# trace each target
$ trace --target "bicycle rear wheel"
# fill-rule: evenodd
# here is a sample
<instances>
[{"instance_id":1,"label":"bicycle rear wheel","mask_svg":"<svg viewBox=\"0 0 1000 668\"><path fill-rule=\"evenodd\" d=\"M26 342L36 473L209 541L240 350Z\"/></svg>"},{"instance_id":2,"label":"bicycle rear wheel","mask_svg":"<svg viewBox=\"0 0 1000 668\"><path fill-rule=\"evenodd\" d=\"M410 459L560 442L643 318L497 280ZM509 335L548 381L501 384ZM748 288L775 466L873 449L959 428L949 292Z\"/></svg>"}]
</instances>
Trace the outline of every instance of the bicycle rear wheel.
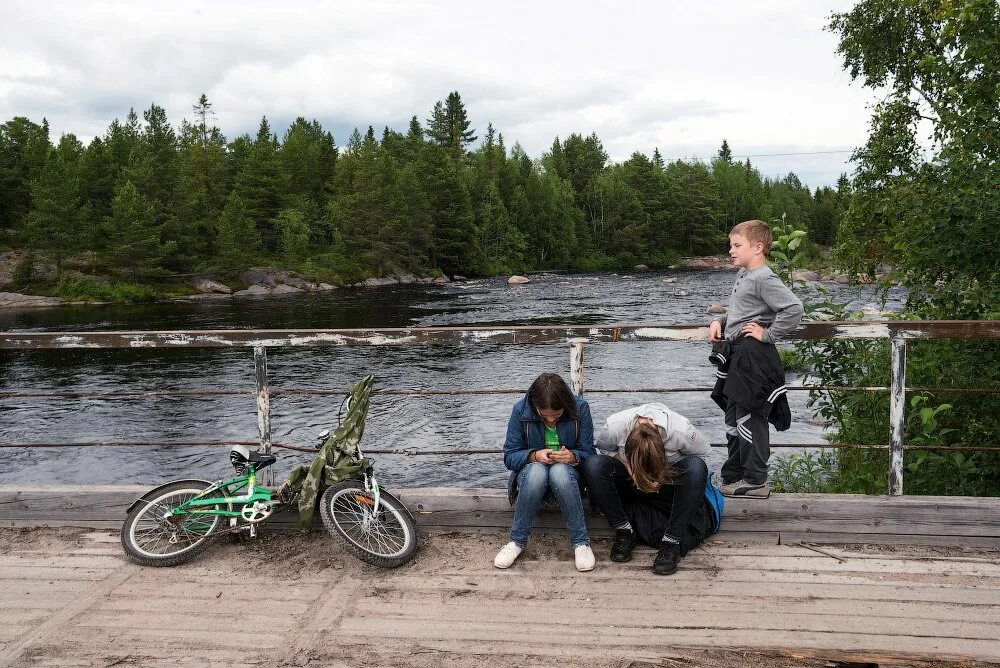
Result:
<instances>
[{"instance_id":1,"label":"bicycle rear wheel","mask_svg":"<svg viewBox=\"0 0 1000 668\"><path fill-rule=\"evenodd\" d=\"M404 505L387 491L381 490L379 498L379 508L375 508L374 493L365 490L359 481L350 480L329 487L324 493L321 500L321 516L328 531L342 538L350 552L367 563L386 568L397 567L409 561L414 554L417 546L415 525Z\"/></svg>"},{"instance_id":2,"label":"bicycle rear wheel","mask_svg":"<svg viewBox=\"0 0 1000 668\"><path fill-rule=\"evenodd\" d=\"M156 490L156 494L142 500L127 517L121 531L121 540L125 553L132 561L145 566L175 566L190 560L208 548L210 544L208 539L218 526L220 516L203 513L177 515L171 511L209 487L196 481L179 481Z\"/></svg>"}]
</instances>

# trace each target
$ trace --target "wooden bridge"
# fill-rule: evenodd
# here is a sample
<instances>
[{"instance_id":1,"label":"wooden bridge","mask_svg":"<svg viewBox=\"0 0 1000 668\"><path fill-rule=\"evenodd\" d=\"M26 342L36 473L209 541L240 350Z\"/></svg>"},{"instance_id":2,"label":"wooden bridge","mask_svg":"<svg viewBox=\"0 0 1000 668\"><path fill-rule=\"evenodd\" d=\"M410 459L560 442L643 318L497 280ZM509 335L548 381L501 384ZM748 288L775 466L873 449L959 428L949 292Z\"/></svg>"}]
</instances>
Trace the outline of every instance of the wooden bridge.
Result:
<instances>
[{"instance_id":1,"label":"wooden bridge","mask_svg":"<svg viewBox=\"0 0 1000 668\"><path fill-rule=\"evenodd\" d=\"M882 391L891 393L890 438L886 444L848 444L884 450L891 464L886 496L774 494L770 500L728 500L721 533L683 560L677 575L658 579L648 569L654 553L640 550L631 564L612 564L603 519L591 516L599 567L586 575L575 572L557 514L544 512L537 522L542 531L511 571L497 571L490 562L512 517L503 491L488 489L400 489L421 530L424 545L413 563L390 573L359 564L325 533L272 532L251 545L221 544L196 562L171 570L141 569L124 561L115 533L125 508L144 488L120 486L0 487L0 639L0 665L295 665L504 666L519 665L672 666L974 665L1000 659L1000 498L903 497L903 427L906 391L905 378L906 341L915 338L999 338L1000 321L815 323L800 327L798 338L889 338L892 343L892 381L887 388L820 388L829 391ZM574 391L584 392L584 345L702 338L703 327L652 324L589 327L187 332L0 333L0 349L244 347L254 349L260 447L300 447L271 442L266 348L287 346L524 343L568 343ZM3 443L0 447L55 447L185 445L103 441L99 443ZM46 397L227 394L224 390L213 393L49 392ZM405 394L520 392L516 389L432 390L393 388L382 392ZM587 392L667 392L707 390L707 388L587 388ZM40 394L4 390L0 398L30 398ZM271 526L291 525L290 517L275 517ZM310 388L304 394L339 394Z\"/></svg>"}]
</instances>

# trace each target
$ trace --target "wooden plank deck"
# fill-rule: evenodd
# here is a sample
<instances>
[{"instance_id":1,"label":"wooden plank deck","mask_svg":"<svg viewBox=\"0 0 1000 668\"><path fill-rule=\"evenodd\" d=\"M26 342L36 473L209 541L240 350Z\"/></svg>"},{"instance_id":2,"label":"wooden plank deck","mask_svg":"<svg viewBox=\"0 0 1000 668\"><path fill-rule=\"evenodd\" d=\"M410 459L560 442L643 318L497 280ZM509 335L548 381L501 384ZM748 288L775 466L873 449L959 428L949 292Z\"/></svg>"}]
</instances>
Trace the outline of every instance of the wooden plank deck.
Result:
<instances>
[{"instance_id":1,"label":"wooden plank deck","mask_svg":"<svg viewBox=\"0 0 1000 668\"><path fill-rule=\"evenodd\" d=\"M655 577L649 569L655 552L641 547L632 563L616 564L608 561L609 538L595 538L598 567L590 573L576 573L565 537L555 531L536 535L516 565L505 572L492 567L492 557L504 540L503 533L425 533L416 559L402 568L387 571L361 564L327 533L271 532L246 545L221 541L194 562L172 569L141 568L124 560L115 531L68 528L0 528L0 666L361 666L589 666L638 668L672 666L974 666L1000 663L1000 553L994 550L915 547L822 547L823 553L797 545L711 540L685 558L674 576Z\"/></svg>"}]
</instances>

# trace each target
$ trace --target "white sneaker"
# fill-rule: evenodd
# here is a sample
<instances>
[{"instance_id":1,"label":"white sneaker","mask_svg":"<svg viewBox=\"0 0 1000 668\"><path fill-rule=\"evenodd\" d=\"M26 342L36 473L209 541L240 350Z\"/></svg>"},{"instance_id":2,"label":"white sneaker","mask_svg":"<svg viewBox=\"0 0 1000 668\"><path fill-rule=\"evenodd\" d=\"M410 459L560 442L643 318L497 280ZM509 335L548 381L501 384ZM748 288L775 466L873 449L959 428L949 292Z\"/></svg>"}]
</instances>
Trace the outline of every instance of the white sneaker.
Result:
<instances>
[{"instance_id":1,"label":"white sneaker","mask_svg":"<svg viewBox=\"0 0 1000 668\"><path fill-rule=\"evenodd\" d=\"M509 568L523 551L523 549L513 542L509 542L499 551L495 558L494 563L495 567L503 569Z\"/></svg>"},{"instance_id":2,"label":"white sneaker","mask_svg":"<svg viewBox=\"0 0 1000 668\"><path fill-rule=\"evenodd\" d=\"M596 560L593 551L589 545L580 545L575 548L575 562L577 570L583 572L592 570L595 566Z\"/></svg>"}]
</instances>

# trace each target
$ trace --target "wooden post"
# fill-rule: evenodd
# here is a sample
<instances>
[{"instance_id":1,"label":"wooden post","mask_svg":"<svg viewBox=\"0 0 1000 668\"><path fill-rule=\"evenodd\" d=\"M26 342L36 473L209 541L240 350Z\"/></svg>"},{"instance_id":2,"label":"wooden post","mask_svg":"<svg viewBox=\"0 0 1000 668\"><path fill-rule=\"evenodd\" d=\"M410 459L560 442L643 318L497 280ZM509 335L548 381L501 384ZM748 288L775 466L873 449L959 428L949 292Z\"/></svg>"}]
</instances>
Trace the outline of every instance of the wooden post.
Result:
<instances>
[{"instance_id":1,"label":"wooden post","mask_svg":"<svg viewBox=\"0 0 1000 668\"><path fill-rule=\"evenodd\" d=\"M586 339L579 338L570 340L570 361L571 389L575 395L582 395L584 390L584 379L583 375L584 369L583 354L584 346Z\"/></svg>"},{"instance_id":2,"label":"wooden post","mask_svg":"<svg viewBox=\"0 0 1000 668\"><path fill-rule=\"evenodd\" d=\"M903 492L903 472L905 400L906 350L906 343L904 338L894 335L891 339L891 376L890 399L890 422L891 432L888 482L889 496L901 496Z\"/></svg>"},{"instance_id":3,"label":"wooden post","mask_svg":"<svg viewBox=\"0 0 1000 668\"><path fill-rule=\"evenodd\" d=\"M262 451L268 454L272 452L269 394L267 374L267 363L266 348L262 346L254 347L254 356L256 376L258 428ZM268 486L274 486L273 468L269 467L262 472L262 484Z\"/></svg>"}]
</instances>

